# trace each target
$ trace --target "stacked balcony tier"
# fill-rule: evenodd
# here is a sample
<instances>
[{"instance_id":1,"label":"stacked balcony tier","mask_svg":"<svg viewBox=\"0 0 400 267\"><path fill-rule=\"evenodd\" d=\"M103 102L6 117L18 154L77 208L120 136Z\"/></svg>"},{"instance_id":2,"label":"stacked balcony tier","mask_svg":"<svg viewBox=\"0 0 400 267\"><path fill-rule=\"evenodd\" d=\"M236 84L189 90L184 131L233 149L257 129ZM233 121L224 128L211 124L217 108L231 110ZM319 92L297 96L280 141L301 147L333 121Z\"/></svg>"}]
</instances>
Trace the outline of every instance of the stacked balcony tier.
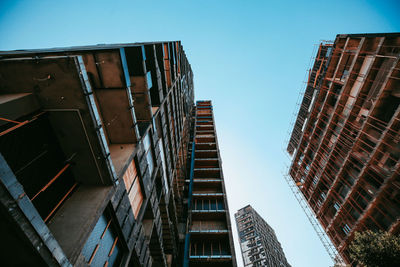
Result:
<instances>
[{"instance_id":1,"label":"stacked balcony tier","mask_svg":"<svg viewBox=\"0 0 400 267\"><path fill-rule=\"evenodd\" d=\"M211 102L206 101L197 103L195 122L195 133L193 139L195 143L193 174L193 179L191 213L192 222L189 231L191 236L189 256L190 262L190 266L232 266L232 258L230 238L229 239L230 232L227 221L229 218L226 207L226 199L224 187L219 154L214 125Z\"/></svg>"}]
</instances>

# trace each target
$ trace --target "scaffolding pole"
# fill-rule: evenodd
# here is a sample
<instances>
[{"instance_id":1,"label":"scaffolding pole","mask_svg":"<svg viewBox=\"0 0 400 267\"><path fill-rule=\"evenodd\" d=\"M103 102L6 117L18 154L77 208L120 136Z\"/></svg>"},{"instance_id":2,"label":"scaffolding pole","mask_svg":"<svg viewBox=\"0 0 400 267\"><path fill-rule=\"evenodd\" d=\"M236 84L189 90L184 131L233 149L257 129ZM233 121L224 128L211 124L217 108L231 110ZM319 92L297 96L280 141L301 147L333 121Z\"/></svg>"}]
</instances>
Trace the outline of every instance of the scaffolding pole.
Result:
<instances>
[{"instance_id":1,"label":"scaffolding pole","mask_svg":"<svg viewBox=\"0 0 400 267\"><path fill-rule=\"evenodd\" d=\"M300 205L307 217L318 236L330 257L336 264L346 264L332 243L322 227L316 218L316 216L312 209L309 206L303 195L298 188L295 183L290 176L287 171L284 173L284 177L296 199Z\"/></svg>"}]
</instances>

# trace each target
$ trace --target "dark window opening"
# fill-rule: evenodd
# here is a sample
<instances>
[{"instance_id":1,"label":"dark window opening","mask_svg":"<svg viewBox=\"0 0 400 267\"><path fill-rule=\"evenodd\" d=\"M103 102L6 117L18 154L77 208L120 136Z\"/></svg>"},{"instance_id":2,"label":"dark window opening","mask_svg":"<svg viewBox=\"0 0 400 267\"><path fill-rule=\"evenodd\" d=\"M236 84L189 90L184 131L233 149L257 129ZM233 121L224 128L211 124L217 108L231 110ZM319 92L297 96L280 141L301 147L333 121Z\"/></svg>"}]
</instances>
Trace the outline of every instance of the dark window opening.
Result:
<instances>
[{"instance_id":1,"label":"dark window opening","mask_svg":"<svg viewBox=\"0 0 400 267\"><path fill-rule=\"evenodd\" d=\"M26 193L41 216L46 223L70 196L77 187L77 184L71 171L73 167L73 163L68 162L60 146L48 119L47 114L43 114L30 122L0 137L0 151L16 176L17 180L22 184Z\"/></svg>"}]
</instances>

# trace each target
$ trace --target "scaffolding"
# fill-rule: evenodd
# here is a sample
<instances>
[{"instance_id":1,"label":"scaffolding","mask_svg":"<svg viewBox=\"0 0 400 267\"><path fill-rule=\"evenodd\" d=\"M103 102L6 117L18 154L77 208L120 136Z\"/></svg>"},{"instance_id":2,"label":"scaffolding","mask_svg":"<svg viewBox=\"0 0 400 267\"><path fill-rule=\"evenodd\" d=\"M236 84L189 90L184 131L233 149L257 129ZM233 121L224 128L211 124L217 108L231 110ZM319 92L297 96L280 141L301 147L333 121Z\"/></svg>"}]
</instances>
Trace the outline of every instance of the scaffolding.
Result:
<instances>
[{"instance_id":1,"label":"scaffolding","mask_svg":"<svg viewBox=\"0 0 400 267\"><path fill-rule=\"evenodd\" d=\"M303 111L301 114L301 110L309 110L311 105L313 105L312 100L313 93L316 89L316 84L318 77L321 73L321 69L323 65L323 59L320 59L322 47L328 47L332 46L333 41L321 41L321 44L315 44L308 65L306 74L303 81L303 85L299 92L295 107L295 111L294 111L285 142L287 145L287 150L294 159L302 137L302 129L307 122L307 117L311 114ZM306 215L318 237L322 243L328 254L335 263L337 265L345 264L342 258L318 221L316 215L309 205L303 194L294 180L290 176L290 167L287 165L283 174L284 177L296 199ZM314 63L317 59L322 61L317 67ZM314 72L313 81L309 81ZM306 94L310 95L311 90L311 98Z\"/></svg>"},{"instance_id":2,"label":"scaffolding","mask_svg":"<svg viewBox=\"0 0 400 267\"><path fill-rule=\"evenodd\" d=\"M296 184L293 180L288 173L288 167L287 170L283 175L291 190L307 217L322 243L328 254L335 263L336 264L346 264L332 243L324 230L321 225L316 218L316 215L312 209L311 209L303 195Z\"/></svg>"},{"instance_id":3,"label":"scaffolding","mask_svg":"<svg viewBox=\"0 0 400 267\"><path fill-rule=\"evenodd\" d=\"M285 174L285 178L331 257L337 259L335 255L340 254L346 261L350 261L347 249L355 231L370 229L388 230L395 233L399 228L398 209L400 201L395 196L400 195L400 148L399 143L400 119L399 94L398 90L400 69L399 36L377 36L373 35L359 36L346 35L337 38L329 56L325 70L315 72L316 63L313 68L314 78L310 72L306 88L311 85L318 93L316 99L308 106L307 93L304 94L299 110L308 108L308 113L298 113L289 144L287 150L291 156L291 165ZM321 57L319 51L315 63ZM321 73L320 83L316 82ZM299 123L303 127L299 131ZM293 140L295 134L297 139Z\"/></svg>"}]
</instances>

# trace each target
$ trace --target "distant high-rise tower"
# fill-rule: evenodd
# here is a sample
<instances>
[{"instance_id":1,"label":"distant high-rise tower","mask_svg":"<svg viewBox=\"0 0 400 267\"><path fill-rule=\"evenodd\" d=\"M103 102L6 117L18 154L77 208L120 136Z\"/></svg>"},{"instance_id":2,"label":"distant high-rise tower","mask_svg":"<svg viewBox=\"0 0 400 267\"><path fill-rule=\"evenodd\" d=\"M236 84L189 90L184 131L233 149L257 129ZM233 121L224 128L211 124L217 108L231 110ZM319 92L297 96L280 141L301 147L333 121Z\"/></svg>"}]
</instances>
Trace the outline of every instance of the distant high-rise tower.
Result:
<instances>
[{"instance_id":1,"label":"distant high-rise tower","mask_svg":"<svg viewBox=\"0 0 400 267\"><path fill-rule=\"evenodd\" d=\"M282 248L276 236L274 231L256 211L249 205L236 212L235 216L239 238L240 246L244 263L244 267L263 266L277 267L281 266L288 267L290 266L286 259Z\"/></svg>"},{"instance_id":2,"label":"distant high-rise tower","mask_svg":"<svg viewBox=\"0 0 400 267\"><path fill-rule=\"evenodd\" d=\"M348 247L352 240L356 231L373 230L383 230L395 233L400 232L400 102L400 33L389 33L385 34L359 34L337 35L335 42L322 42L315 56L314 66L310 70L304 96L287 149L292 158L288 181L313 224L333 259L338 251L346 262L350 262ZM334 247L325 236L324 230L333 243ZM320 223L324 231L318 229L320 225L316 222L315 217Z\"/></svg>"}]
</instances>

